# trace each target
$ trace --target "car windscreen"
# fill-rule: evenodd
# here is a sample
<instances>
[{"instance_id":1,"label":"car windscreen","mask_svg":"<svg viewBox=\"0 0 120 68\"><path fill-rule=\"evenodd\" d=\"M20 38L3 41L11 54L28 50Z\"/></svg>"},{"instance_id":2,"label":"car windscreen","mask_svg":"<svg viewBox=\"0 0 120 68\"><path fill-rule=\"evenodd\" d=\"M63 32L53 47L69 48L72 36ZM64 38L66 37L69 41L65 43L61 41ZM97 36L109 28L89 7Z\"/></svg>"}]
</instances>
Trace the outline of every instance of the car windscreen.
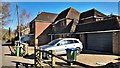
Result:
<instances>
[{"instance_id":1,"label":"car windscreen","mask_svg":"<svg viewBox=\"0 0 120 68\"><path fill-rule=\"evenodd\" d=\"M50 45L55 45L58 41L59 43L60 39L55 39L57 40L53 40L53 41L48 44Z\"/></svg>"}]
</instances>

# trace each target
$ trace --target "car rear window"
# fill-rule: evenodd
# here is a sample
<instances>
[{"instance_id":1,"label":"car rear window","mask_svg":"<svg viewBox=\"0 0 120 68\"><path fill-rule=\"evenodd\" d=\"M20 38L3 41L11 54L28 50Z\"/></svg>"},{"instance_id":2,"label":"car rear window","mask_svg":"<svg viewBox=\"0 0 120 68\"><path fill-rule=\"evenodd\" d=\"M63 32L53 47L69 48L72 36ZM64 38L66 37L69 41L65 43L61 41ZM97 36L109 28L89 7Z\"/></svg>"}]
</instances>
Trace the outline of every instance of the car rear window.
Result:
<instances>
[{"instance_id":1,"label":"car rear window","mask_svg":"<svg viewBox=\"0 0 120 68\"><path fill-rule=\"evenodd\" d=\"M76 40L74 40L74 43L80 43Z\"/></svg>"}]
</instances>

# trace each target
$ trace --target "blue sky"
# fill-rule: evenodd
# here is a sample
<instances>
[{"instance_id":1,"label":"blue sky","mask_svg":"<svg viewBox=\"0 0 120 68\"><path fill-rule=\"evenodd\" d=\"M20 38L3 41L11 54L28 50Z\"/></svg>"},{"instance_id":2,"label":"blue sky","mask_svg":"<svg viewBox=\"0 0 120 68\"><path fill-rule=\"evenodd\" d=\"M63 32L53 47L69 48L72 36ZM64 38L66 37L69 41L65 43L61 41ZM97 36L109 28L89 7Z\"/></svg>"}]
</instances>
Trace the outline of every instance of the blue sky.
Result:
<instances>
[{"instance_id":1,"label":"blue sky","mask_svg":"<svg viewBox=\"0 0 120 68\"><path fill-rule=\"evenodd\" d=\"M21 13L22 9L26 9L26 11L31 13L32 15L32 16L31 20L35 18L37 16L38 12L46 12L59 13L64 10L70 7L72 7L79 11L79 12L83 12L91 9L94 8L101 12L103 12L103 13L108 15L112 13L114 14L118 14L118 2L11 2L11 11L10 9L11 13L11 19L13 20L10 24L5 27L6 28L11 27L12 29L12 30L16 28L17 24L16 10L15 7L17 3L19 6L19 13Z\"/></svg>"}]
</instances>

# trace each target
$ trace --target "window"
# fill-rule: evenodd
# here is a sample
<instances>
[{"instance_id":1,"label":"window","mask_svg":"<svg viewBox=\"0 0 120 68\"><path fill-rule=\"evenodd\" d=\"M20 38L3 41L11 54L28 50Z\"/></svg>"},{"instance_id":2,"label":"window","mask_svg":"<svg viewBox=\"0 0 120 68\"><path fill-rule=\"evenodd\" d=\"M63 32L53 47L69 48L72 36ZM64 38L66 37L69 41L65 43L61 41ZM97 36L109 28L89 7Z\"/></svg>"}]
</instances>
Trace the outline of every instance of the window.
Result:
<instances>
[{"instance_id":1,"label":"window","mask_svg":"<svg viewBox=\"0 0 120 68\"><path fill-rule=\"evenodd\" d=\"M60 45L71 44L75 42L72 40L64 40L60 42Z\"/></svg>"},{"instance_id":2,"label":"window","mask_svg":"<svg viewBox=\"0 0 120 68\"><path fill-rule=\"evenodd\" d=\"M57 44L57 46L69 44L78 43L80 43L76 40L62 40L61 42Z\"/></svg>"},{"instance_id":3,"label":"window","mask_svg":"<svg viewBox=\"0 0 120 68\"><path fill-rule=\"evenodd\" d=\"M48 44L50 45L54 45L61 40L57 39L57 40L53 40L53 41Z\"/></svg>"},{"instance_id":4,"label":"window","mask_svg":"<svg viewBox=\"0 0 120 68\"><path fill-rule=\"evenodd\" d=\"M66 27L66 25L65 21L62 21L60 22L62 27Z\"/></svg>"},{"instance_id":5,"label":"window","mask_svg":"<svg viewBox=\"0 0 120 68\"><path fill-rule=\"evenodd\" d=\"M71 44L75 42L72 40L67 40L67 44Z\"/></svg>"},{"instance_id":6,"label":"window","mask_svg":"<svg viewBox=\"0 0 120 68\"><path fill-rule=\"evenodd\" d=\"M60 42L60 45L64 45L68 43L66 42L68 41L64 40Z\"/></svg>"},{"instance_id":7,"label":"window","mask_svg":"<svg viewBox=\"0 0 120 68\"><path fill-rule=\"evenodd\" d=\"M80 43L76 40L74 40L74 43Z\"/></svg>"},{"instance_id":8,"label":"window","mask_svg":"<svg viewBox=\"0 0 120 68\"><path fill-rule=\"evenodd\" d=\"M103 19L103 18L97 18L96 21L104 20Z\"/></svg>"}]
</instances>

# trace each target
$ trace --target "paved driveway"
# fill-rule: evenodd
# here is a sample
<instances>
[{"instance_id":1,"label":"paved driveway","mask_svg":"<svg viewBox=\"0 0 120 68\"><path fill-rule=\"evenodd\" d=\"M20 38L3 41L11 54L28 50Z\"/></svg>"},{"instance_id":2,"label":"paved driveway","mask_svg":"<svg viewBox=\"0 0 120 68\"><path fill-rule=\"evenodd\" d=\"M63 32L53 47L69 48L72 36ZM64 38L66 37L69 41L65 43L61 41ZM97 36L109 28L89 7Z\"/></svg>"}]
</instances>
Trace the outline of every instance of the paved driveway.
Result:
<instances>
[{"instance_id":1,"label":"paved driveway","mask_svg":"<svg viewBox=\"0 0 120 68\"><path fill-rule=\"evenodd\" d=\"M106 64L111 62L115 63L119 62L118 58L119 60L119 56L106 53L99 52L93 51L89 51L89 50L77 56L77 61L78 61L85 64L92 66L102 66L95 63L98 62L106 63Z\"/></svg>"}]
</instances>

